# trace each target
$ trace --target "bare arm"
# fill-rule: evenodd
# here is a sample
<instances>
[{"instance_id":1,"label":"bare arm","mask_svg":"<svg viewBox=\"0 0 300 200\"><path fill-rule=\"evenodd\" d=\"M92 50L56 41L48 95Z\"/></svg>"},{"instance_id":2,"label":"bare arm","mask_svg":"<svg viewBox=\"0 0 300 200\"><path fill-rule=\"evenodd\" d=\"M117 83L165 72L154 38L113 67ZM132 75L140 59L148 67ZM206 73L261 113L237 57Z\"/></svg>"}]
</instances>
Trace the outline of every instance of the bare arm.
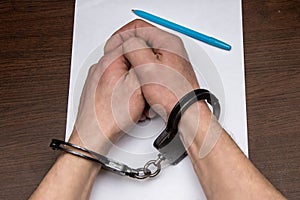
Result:
<instances>
[{"instance_id":1,"label":"bare arm","mask_svg":"<svg viewBox=\"0 0 300 200\"><path fill-rule=\"evenodd\" d=\"M226 132L211 115L211 113L206 104L202 102L198 102L192 106L184 115L180 123L179 128L182 134L182 139L188 151L189 156L193 163L194 168L201 183L208 199L285 199L260 172L255 167L246 157ZM166 120L177 101L184 95L192 90L199 88L197 80L184 48L182 41L177 37L159 29L141 20L135 20L118 30L108 42L105 49L108 52L122 45L125 56L135 70L141 84L143 94L150 106L155 106L157 112ZM206 145L207 153L201 156L203 145ZM211 137L208 145L203 142L207 136Z\"/></svg>"},{"instance_id":2,"label":"bare arm","mask_svg":"<svg viewBox=\"0 0 300 200\"><path fill-rule=\"evenodd\" d=\"M220 127L211 126L209 123L215 123L218 125L216 121L212 122L211 114L206 105L201 105L200 113L202 122L193 141L191 143L188 149L189 158L191 159L196 173L208 199L257 199L285 199L272 185L255 167L247 157L242 152L225 130ZM203 138L205 138L206 134L219 134L217 142L211 151L203 158L199 155L201 147L203 144ZM189 111L189 113L186 113L183 120L189 124L196 118L193 112ZM182 136L184 141L185 136L189 135L189 129L191 127L185 125ZM203 124L204 121L208 124Z\"/></svg>"},{"instance_id":3,"label":"bare arm","mask_svg":"<svg viewBox=\"0 0 300 200\"><path fill-rule=\"evenodd\" d=\"M89 199L90 192L95 179L100 169L100 166L93 162L68 154L63 153L59 157L36 190L29 199L32 200L37 200L44 199L46 200L59 199L73 200L78 199ZM76 144L83 146L79 139L77 133L73 133L73 137L69 142Z\"/></svg>"},{"instance_id":4,"label":"bare arm","mask_svg":"<svg viewBox=\"0 0 300 200\"><path fill-rule=\"evenodd\" d=\"M92 80L86 83L82 96L76 123L76 130L72 135L70 142L83 146L95 151L102 153L107 151L107 146L118 138L121 130L125 130L138 120L144 109L144 98L156 112L166 119L177 101L186 93L199 87L197 80L180 39L170 34L160 30L145 22L138 20L130 23L121 28L107 43L105 49L106 59L100 60L99 65L104 65L104 70L96 66L90 72L91 77L86 80ZM285 199L282 195L273 187L245 156L226 132L211 115L212 115L206 104L202 102L196 102L183 115L179 128L182 134L182 139L187 148L188 153L208 199ZM88 199L94 180L100 167L89 161L66 154L62 154L58 159L30 199L55 199L59 198L68 199ZM202 155L206 136L213 136L206 154ZM117 104L111 105L113 92L119 91L120 95L115 96ZM118 113L117 120L113 114L112 107ZM116 55L112 58L107 59L108 55ZM113 66L113 68L107 67L105 63ZM135 69L128 72L128 68ZM104 84L106 87L97 87ZM96 97L91 100L90 96Z\"/></svg>"},{"instance_id":5,"label":"bare arm","mask_svg":"<svg viewBox=\"0 0 300 200\"><path fill-rule=\"evenodd\" d=\"M145 103L138 81L134 73L128 71L128 64L126 60L120 53L118 49L110 53L103 56L98 63L92 66L89 71L83 90L81 97L74 129L69 142L106 156L110 146L121 136L122 131L126 130L139 120L143 112ZM95 179L100 169L99 165L87 160L68 154L62 154L57 160L34 193L32 195L30 199L64 199L68 200L81 199L89 199L90 192Z\"/></svg>"}]
</instances>

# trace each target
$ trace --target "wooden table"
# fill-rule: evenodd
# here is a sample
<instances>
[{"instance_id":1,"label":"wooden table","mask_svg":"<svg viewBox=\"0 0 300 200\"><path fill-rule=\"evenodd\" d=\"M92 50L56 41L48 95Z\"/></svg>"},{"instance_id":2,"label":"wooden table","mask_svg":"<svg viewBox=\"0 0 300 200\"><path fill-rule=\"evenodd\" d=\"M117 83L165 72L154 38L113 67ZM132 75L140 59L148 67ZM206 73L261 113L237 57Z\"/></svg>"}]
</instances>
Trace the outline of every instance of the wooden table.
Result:
<instances>
[{"instance_id":1,"label":"wooden table","mask_svg":"<svg viewBox=\"0 0 300 200\"><path fill-rule=\"evenodd\" d=\"M10 1L0 1L0 139L1 143L0 194L0 199L27 199L37 186L56 158L56 154L48 148L49 143L52 138L64 138L66 118L71 52L74 6L74 2L70 0L54 1ZM245 55L247 103L250 158L266 177L289 199L300 199L300 123L298 119L300 112L300 5L299 1L263 1L243 0L244 39Z\"/></svg>"}]
</instances>

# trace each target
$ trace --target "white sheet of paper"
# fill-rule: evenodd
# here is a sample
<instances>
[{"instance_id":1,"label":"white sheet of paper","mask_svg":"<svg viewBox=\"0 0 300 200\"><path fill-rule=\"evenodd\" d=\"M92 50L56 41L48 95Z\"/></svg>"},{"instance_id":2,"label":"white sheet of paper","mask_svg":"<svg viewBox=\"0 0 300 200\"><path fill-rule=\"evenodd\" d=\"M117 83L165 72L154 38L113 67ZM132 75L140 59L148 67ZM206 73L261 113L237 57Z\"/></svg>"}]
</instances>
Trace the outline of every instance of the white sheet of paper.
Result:
<instances>
[{"instance_id":1,"label":"white sheet of paper","mask_svg":"<svg viewBox=\"0 0 300 200\"><path fill-rule=\"evenodd\" d=\"M220 122L237 143L244 153L248 155L245 91L242 27L242 9L240 0L229 0L225 1L219 0L188 0L184 1L178 0L153 1L147 0L141 1L137 0L76 0L73 39L73 44L66 133L66 140L70 136L76 117L78 103L88 68L101 57L103 45L113 32L133 19L137 18L130 9L140 9L214 37L229 43L232 47L232 51L225 51L170 31L182 37L201 86L210 90L219 98L222 109ZM127 200L142 199L146 200L161 199L171 199L175 200L188 199L206 199L188 157L181 162L177 165L164 168L158 177L141 181L121 176L102 170L95 183L91 195L91 199L122 199ZM156 119L146 124L142 124L123 138L111 151L109 156L134 167L141 167L150 158L154 159L157 153L151 144L165 126L160 119Z\"/></svg>"}]
</instances>

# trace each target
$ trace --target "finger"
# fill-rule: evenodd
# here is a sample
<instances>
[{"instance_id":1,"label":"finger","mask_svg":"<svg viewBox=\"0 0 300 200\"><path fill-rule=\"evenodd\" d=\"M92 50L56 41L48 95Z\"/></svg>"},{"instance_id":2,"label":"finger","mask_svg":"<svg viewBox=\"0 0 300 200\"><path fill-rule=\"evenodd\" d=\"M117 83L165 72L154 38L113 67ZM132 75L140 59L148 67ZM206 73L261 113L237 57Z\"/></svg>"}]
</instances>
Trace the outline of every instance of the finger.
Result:
<instances>
[{"instance_id":1,"label":"finger","mask_svg":"<svg viewBox=\"0 0 300 200\"><path fill-rule=\"evenodd\" d=\"M93 65L90 69L89 74L94 77L99 79L103 74L106 70L114 69L116 70L120 70L126 72L127 72L130 66L130 65L127 60L124 56L122 47L121 46L117 48L101 57L97 64Z\"/></svg>"},{"instance_id":2,"label":"finger","mask_svg":"<svg viewBox=\"0 0 300 200\"><path fill-rule=\"evenodd\" d=\"M114 33L110 39L107 42L104 48L105 53L109 52L121 45L125 41L132 37L139 37L146 41L146 42L151 48L158 49L163 49L171 51L176 53L183 48L183 43L179 37L167 32L160 29L142 20L134 20L124 26Z\"/></svg>"},{"instance_id":3,"label":"finger","mask_svg":"<svg viewBox=\"0 0 300 200\"><path fill-rule=\"evenodd\" d=\"M151 24L139 19L137 19L132 21L126 25L122 27L112 35L119 34L120 34L123 39L126 40L130 37L139 37L146 41L146 42L152 46L156 43L160 43L158 42L164 40L167 38L176 37L176 36L172 34L162 30L156 27Z\"/></svg>"},{"instance_id":4,"label":"finger","mask_svg":"<svg viewBox=\"0 0 300 200\"><path fill-rule=\"evenodd\" d=\"M147 120L147 118L145 114L143 113L138 121L139 122L143 122Z\"/></svg>"},{"instance_id":5,"label":"finger","mask_svg":"<svg viewBox=\"0 0 300 200\"><path fill-rule=\"evenodd\" d=\"M141 28L146 28L148 27L153 28L154 26L142 20L138 19L137 19L135 20L134 20L125 25L115 32L112 35L106 43L104 48L104 52L106 53L111 51L119 46L126 40L131 37L135 37L136 35L136 29Z\"/></svg>"},{"instance_id":6,"label":"finger","mask_svg":"<svg viewBox=\"0 0 300 200\"><path fill-rule=\"evenodd\" d=\"M114 119L119 129L126 133L128 133L135 124L141 118L145 103L144 102L144 98L141 90L139 81L133 69L129 71L118 79L113 89L112 95L111 106Z\"/></svg>"},{"instance_id":7,"label":"finger","mask_svg":"<svg viewBox=\"0 0 300 200\"><path fill-rule=\"evenodd\" d=\"M154 27L155 29L156 27L149 23L143 20L139 19L136 19L132 21L122 27L113 34L116 34L127 31L128 30L132 30L140 28Z\"/></svg>"},{"instance_id":8,"label":"finger","mask_svg":"<svg viewBox=\"0 0 300 200\"><path fill-rule=\"evenodd\" d=\"M146 119L152 119L156 117L157 115L157 114L154 109L149 107L150 108L145 108L143 112L143 115L145 115Z\"/></svg>"}]
</instances>

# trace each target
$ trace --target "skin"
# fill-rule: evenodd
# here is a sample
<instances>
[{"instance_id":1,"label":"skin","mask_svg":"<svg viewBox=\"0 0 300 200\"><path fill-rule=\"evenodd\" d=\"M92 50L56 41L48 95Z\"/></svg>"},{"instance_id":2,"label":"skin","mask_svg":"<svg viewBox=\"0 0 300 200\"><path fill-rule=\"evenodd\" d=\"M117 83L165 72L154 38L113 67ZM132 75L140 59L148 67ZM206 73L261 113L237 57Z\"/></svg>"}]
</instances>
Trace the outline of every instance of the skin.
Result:
<instances>
[{"instance_id":1,"label":"skin","mask_svg":"<svg viewBox=\"0 0 300 200\"><path fill-rule=\"evenodd\" d=\"M149 104L154 111L166 120L175 104L184 94L199 87L197 80L181 40L177 37L161 30L141 20L135 20L126 25L113 34L106 44L104 57L90 70L82 95L76 123L69 142L88 147L103 154L108 151L110 145L120 137L123 131L128 129L143 116L145 106ZM208 199L285 199L255 167L246 157L226 132L217 122L211 113L205 102L200 101L192 105L183 115L179 127L182 140L186 147L195 171ZM88 199L92 185L101 167L92 162L66 154L62 154L45 177L30 199L56 199L62 196L66 199ZM114 100L121 101L125 94L122 90L129 94L119 108L117 103L112 107ZM86 132L93 133L96 140L96 145L88 139L91 135L86 136ZM209 149L208 154L201 156L203 151L202 147ZM121 117L117 118L113 113L116 108ZM90 96L94 96L94 101L90 101ZM208 142L207 137L213 138ZM129 109L123 109L124 105Z\"/></svg>"}]
</instances>

